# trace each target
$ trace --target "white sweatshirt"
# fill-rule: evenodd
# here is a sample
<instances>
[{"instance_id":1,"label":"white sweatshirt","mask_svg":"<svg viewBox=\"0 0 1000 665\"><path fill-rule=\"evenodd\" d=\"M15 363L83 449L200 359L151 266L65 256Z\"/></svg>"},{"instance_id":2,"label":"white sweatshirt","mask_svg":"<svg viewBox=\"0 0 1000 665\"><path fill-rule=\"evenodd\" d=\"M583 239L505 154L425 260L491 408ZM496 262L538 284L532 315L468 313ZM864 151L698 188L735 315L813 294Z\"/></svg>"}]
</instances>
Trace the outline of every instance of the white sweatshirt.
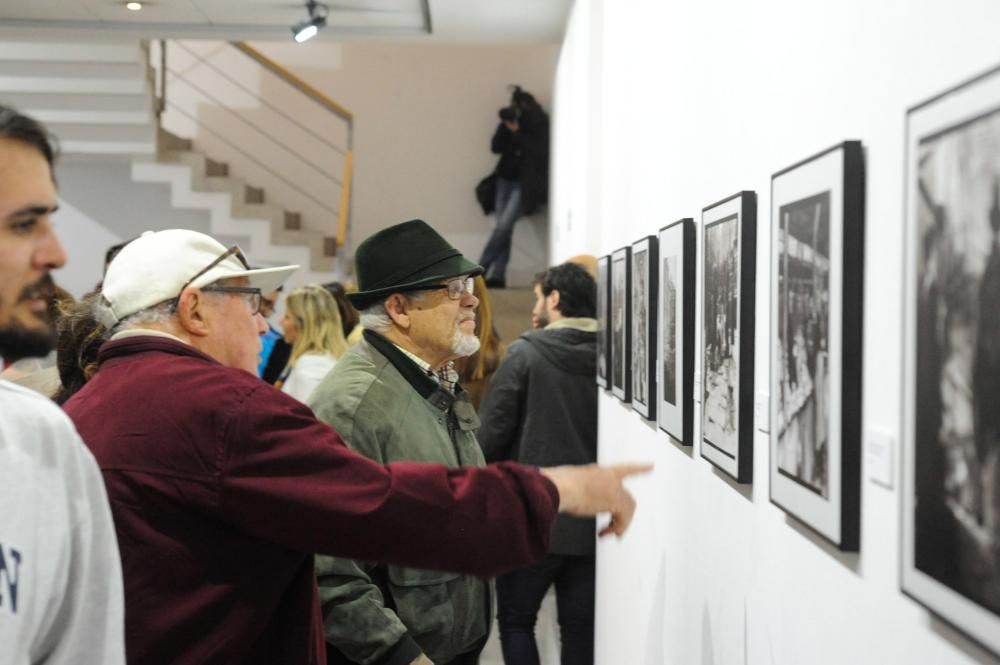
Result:
<instances>
[{"instance_id":1,"label":"white sweatshirt","mask_svg":"<svg viewBox=\"0 0 1000 665\"><path fill-rule=\"evenodd\" d=\"M300 355L280 389L305 404L314 390L322 381L336 363L336 359L332 355L318 352L311 352Z\"/></svg>"},{"instance_id":2,"label":"white sweatshirt","mask_svg":"<svg viewBox=\"0 0 1000 665\"><path fill-rule=\"evenodd\" d=\"M120 558L108 501L98 466L66 415L46 397L0 379L0 663L14 665L43 664L112 665L124 664L124 613Z\"/></svg>"}]
</instances>

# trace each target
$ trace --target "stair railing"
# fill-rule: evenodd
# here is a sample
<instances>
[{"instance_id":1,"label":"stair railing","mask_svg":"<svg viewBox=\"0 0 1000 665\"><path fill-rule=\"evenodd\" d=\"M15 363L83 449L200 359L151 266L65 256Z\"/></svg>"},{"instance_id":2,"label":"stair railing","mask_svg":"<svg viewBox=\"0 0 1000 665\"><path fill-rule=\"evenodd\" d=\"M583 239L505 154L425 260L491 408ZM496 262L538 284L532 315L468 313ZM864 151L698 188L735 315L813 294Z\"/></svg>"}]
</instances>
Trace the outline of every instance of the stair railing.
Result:
<instances>
[{"instance_id":1,"label":"stair railing","mask_svg":"<svg viewBox=\"0 0 1000 665\"><path fill-rule=\"evenodd\" d=\"M196 149L207 143L212 159L225 160L244 178L272 193L268 199L284 208L301 212L301 228L319 230L327 235L327 254L340 254L349 241L353 171L353 114L346 108L245 42L191 42L180 40L160 40L150 45L150 65L157 70L157 103L162 127L180 135L195 138ZM331 218L336 220L335 230L331 228Z\"/></svg>"}]
</instances>

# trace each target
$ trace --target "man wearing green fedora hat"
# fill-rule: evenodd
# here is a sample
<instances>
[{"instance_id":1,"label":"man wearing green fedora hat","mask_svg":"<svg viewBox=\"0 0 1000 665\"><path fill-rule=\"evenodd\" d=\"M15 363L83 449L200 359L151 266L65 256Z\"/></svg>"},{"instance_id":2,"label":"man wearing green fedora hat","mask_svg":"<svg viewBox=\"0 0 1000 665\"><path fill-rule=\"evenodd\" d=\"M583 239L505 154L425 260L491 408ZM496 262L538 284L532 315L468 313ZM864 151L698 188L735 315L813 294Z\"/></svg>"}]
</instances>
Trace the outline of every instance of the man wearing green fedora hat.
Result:
<instances>
[{"instance_id":1,"label":"man wearing green fedora hat","mask_svg":"<svg viewBox=\"0 0 1000 665\"><path fill-rule=\"evenodd\" d=\"M350 447L379 462L408 461L437 462L451 467L485 465L475 434L480 420L461 386L451 361L475 353L480 344L475 332L475 310L479 302L472 292L472 277L482 271L422 220L411 220L376 233L358 246L355 257L359 291L347 295L360 312L365 339L341 359L309 400L317 416L337 429ZM422 662L463 664L477 662L491 621L491 583L478 577L317 556L317 569L328 643L328 663L388 664Z\"/></svg>"}]
</instances>

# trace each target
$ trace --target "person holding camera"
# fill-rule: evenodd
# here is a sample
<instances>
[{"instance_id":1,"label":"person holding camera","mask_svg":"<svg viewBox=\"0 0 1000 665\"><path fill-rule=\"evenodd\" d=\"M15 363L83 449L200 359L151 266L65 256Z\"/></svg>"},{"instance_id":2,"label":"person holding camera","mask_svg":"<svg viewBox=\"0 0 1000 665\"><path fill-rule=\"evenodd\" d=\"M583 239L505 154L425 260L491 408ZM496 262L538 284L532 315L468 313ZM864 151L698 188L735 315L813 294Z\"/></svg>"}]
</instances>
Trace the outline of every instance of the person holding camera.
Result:
<instances>
[{"instance_id":1,"label":"person holding camera","mask_svg":"<svg viewBox=\"0 0 1000 665\"><path fill-rule=\"evenodd\" d=\"M503 289L506 285L506 270L510 255L514 224L524 215L532 214L539 206L547 202L548 186L548 116L531 94L515 85L510 106L499 109L500 122L491 140L491 151L501 156L496 168L496 186L494 206L496 224L479 261L485 270L487 287Z\"/></svg>"}]
</instances>

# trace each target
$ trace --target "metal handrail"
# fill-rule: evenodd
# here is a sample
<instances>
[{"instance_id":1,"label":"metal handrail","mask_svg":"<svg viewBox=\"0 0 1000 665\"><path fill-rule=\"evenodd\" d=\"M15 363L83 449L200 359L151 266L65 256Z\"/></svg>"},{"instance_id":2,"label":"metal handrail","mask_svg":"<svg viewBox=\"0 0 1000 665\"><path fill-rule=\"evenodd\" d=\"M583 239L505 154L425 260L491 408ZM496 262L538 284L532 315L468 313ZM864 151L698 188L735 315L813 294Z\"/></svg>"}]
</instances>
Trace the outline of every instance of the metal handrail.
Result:
<instances>
[{"instance_id":1,"label":"metal handrail","mask_svg":"<svg viewBox=\"0 0 1000 665\"><path fill-rule=\"evenodd\" d=\"M257 97L257 93L237 79L233 77L204 57L200 56L181 42L176 42L176 45L191 55L201 65L209 68L249 95L255 97L263 105L318 141L326 145L335 151L343 155L347 150L333 143L310 127L290 115L281 108L265 99ZM177 80L182 80L181 72L171 72L177 75ZM207 93L203 93L221 105L223 104ZM188 81L184 79L190 85L199 89ZM253 126L259 131L263 131L259 127Z\"/></svg>"},{"instance_id":2,"label":"metal handrail","mask_svg":"<svg viewBox=\"0 0 1000 665\"><path fill-rule=\"evenodd\" d=\"M244 42L229 42L236 48L282 79L349 123L353 123L353 114L340 104L303 80L290 71L251 46Z\"/></svg>"},{"instance_id":3,"label":"metal handrail","mask_svg":"<svg viewBox=\"0 0 1000 665\"><path fill-rule=\"evenodd\" d=\"M261 104L320 143L344 156L342 179L329 174L327 169L292 150L271 136L269 132L250 121L210 92L186 78L183 73L167 69L167 46L165 40L160 40L160 89L157 101L158 117L167 106L187 117L246 158L322 208L338 217L335 241L338 250L346 245L349 225L353 175L353 113L246 43L229 41L228 44L344 122L346 126L346 149L332 143L328 139L290 115L283 109L260 97L258 93L250 89L231 75L180 42L173 43L192 56L198 64L207 67L244 92L252 96ZM168 100L166 87L168 70L173 77L173 83L183 83L190 89L236 117L243 123L323 176L341 187L338 211L319 200L219 133L206 126L188 112Z\"/></svg>"},{"instance_id":4,"label":"metal handrail","mask_svg":"<svg viewBox=\"0 0 1000 665\"><path fill-rule=\"evenodd\" d=\"M325 108L345 120L348 128L347 139L348 148L345 157L338 220L338 228L336 238L336 245L338 249L345 245L350 218L350 207L353 176L353 113L285 68L245 42L230 42L234 47Z\"/></svg>"}]
</instances>

